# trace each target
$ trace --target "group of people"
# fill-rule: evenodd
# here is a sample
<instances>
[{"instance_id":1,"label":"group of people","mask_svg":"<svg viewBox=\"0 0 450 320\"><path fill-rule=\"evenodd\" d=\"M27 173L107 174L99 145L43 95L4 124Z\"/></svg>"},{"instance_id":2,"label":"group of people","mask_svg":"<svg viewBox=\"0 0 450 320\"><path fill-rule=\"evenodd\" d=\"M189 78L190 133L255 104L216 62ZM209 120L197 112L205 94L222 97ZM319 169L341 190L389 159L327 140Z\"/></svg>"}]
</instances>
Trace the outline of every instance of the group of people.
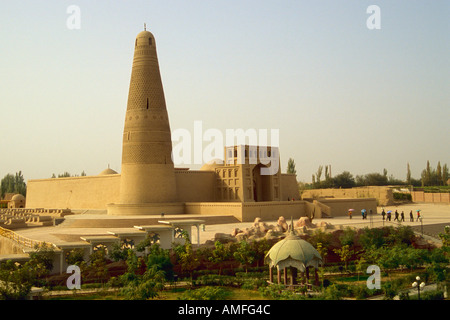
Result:
<instances>
[{"instance_id":1,"label":"group of people","mask_svg":"<svg viewBox=\"0 0 450 320\"><path fill-rule=\"evenodd\" d=\"M362 219L367 219L367 211L366 209L362 209L361 211ZM349 218L352 219L352 215L354 210L352 209L350 209L348 213L349 214ZM370 208L370 215L372 215L372 211Z\"/></svg>"},{"instance_id":2,"label":"group of people","mask_svg":"<svg viewBox=\"0 0 450 320\"><path fill-rule=\"evenodd\" d=\"M399 213L396 209L394 213L394 217L393 221L397 221L401 222L401 221L405 222L405 215L403 210L399 215ZM392 211L390 210L386 212L385 213L384 207L381 213L383 221L385 220L387 221L391 221L392 219ZM367 210L363 209L362 211L361 209L362 220L367 219ZM414 222L414 217L412 209L409 214L410 218L410 222ZM419 221L421 218L420 214L420 210L417 210L417 220L415 221ZM349 218L352 219L353 209L350 209L348 213L349 214ZM372 214L372 210L370 210L370 214Z\"/></svg>"},{"instance_id":3,"label":"group of people","mask_svg":"<svg viewBox=\"0 0 450 320\"><path fill-rule=\"evenodd\" d=\"M391 210L387 211L387 214L384 209L384 207L381 213L383 221L385 220L387 221L391 221L392 217L392 212ZM405 221L405 216L404 211L401 211L400 216L400 218L397 210L395 210L394 216L394 220L392 221ZM410 218L410 222L414 222L414 217L412 209L409 214ZM419 221L421 217L420 214L420 210L417 210L417 220L415 221Z\"/></svg>"}]
</instances>

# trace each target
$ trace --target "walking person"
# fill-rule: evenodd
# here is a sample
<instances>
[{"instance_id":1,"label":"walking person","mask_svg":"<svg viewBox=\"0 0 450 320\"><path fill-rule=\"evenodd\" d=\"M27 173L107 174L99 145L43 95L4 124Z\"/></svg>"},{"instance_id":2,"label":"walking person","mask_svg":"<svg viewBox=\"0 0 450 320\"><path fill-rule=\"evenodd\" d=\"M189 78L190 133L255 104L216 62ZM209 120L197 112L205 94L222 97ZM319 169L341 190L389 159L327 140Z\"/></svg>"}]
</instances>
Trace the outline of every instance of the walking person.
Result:
<instances>
[{"instance_id":1,"label":"walking person","mask_svg":"<svg viewBox=\"0 0 450 320\"><path fill-rule=\"evenodd\" d=\"M410 222L414 222L414 219L412 209L410 212Z\"/></svg>"},{"instance_id":2,"label":"walking person","mask_svg":"<svg viewBox=\"0 0 450 320\"><path fill-rule=\"evenodd\" d=\"M381 215L382 215L382 219L384 222L386 214L386 213L384 209L383 209Z\"/></svg>"},{"instance_id":3,"label":"walking person","mask_svg":"<svg viewBox=\"0 0 450 320\"><path fill-rule=\"evenodd\" d=\"M420 217L420 210L417 210L417 220L415 221L419 221Z\"/></svg>"},{"instance_id":4,"label":"walking person","mask_svg":"<svg viewBox=\"0 0 450 320\"><path fill-rule=\"evenodd\" d=\"M401 221L404 222L405 220L404 211L402 211L401 214Z\"/></svg>"},{"instance_id":5,"label":"walking person","mask_svg":"<svg viewBox=\"0 0 450 320\"><path fill-rule=\"evenodd\" d=\"M399 221L399 220L398 217L399 219L399 214L397 210L395 210L395 215L394 222L395 220Z\"/></svg>"},{"instance_id":6,"label":"walking person","mask_svg":"<svg viewBox=\"0 0 450 320\"><path fill-rule=\"evenodd\" d=\"M387 220L390 221L391 221L391 211L388 211L387 214Z\"/></svg>"}]
</instances>

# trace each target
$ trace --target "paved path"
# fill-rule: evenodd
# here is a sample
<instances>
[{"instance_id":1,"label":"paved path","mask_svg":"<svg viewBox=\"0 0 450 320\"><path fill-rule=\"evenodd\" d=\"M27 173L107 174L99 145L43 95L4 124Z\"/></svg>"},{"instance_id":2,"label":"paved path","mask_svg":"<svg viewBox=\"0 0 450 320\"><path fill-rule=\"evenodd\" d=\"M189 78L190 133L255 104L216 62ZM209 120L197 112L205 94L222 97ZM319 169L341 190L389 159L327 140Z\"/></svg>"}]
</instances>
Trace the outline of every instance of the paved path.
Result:
<instances>
[{"instance_id":1,"label":"paved path","mask_svg":"<svg viewBox=\"0 0 450 320\"><path fill-rule=\"evenodd\" d=\"M430 285L425 285L425 287L420 290L420 294L422 295L424 291L425 292L432 291L437 289L437 285L435 284L428 284ZM412 288L408 290L408 293L410 297L418 294L418 289L416 288ZM379 295L381 296L377 296L366 299L368 300L384 300L384 295ZM393 300L400 300L400 299L398 295L394 297Z\"/></svg>"},{"instance_id":2,"label":"paved path","mask_svg":"<svg viewBox=\"0 0 450 320\"><path fill-rule=\"evenodd\" d=\"M31 239L50 242L75 241L79 241L80 235L105 235L109 231L123 231L132 230L137 231L133 227L134 222L130 224L130 218L137 219L138 222L145 224L155 224L162 218L153 216L147 218L142 216L131 217L109 216L103 213L94 212L67 216L63 223L53 227L40 227L17 230L18 234ZM321 219L314 219L312 223L317 223L321 221L325 221L335 226L346 226L363 227L368 226L379 227L385 225L408 225L413 227L415 231L420 232L423 224L424 233L436 237L439 232L443 232L443 227L450 223L450 205L444 204L437 204L417 203L407 205L384 207L385 211L392 210L392 211L405 212L405 222L389 221L383 221L381 215L381 207L378 208L378 213L365 220L356 215L350 220L347 216ZM200 230L200 242L203 243L207 240L213 240L216 233L230 233L236 228L244 229L252 226L254 222L240 222L232 216L208 216L178 215L174 216L166 215L166 219L176 218L177 219L203 219L206 221L205 228ZM423 218L422 223L416 221L412 222L409 221L409 213L411 209L415 215L416 209L420 209ZM275 225L277 221L263 221L269 224ZM193 236L196 237L196 231L193 230ZM96 223L89 224L89 220ZM193 243L198 242L194 238ZM128 219L128 223L124 221Z\"/></svg>"}]
</instances>

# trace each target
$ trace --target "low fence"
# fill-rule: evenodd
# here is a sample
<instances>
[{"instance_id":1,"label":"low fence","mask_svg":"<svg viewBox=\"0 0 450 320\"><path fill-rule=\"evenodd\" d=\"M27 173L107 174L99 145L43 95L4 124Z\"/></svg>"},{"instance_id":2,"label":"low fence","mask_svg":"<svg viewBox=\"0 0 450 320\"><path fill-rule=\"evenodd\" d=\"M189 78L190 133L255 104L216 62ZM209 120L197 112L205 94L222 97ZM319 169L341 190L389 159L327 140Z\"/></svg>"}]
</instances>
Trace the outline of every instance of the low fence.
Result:
<instances>
[{"instance_id":1,"label":"low fence","mask_svg":"<svg viewBox=\"0 0 450 320\"><path fill-rule=\"evenodd\" d=\"M27 248L32 248L32 249L38 246L50 245L50 244L40 241L30 239L19 235L11 230L0 227L0 236L9 239L13 241L19 245L24 247Z\"/></svg>"}]
</instances>

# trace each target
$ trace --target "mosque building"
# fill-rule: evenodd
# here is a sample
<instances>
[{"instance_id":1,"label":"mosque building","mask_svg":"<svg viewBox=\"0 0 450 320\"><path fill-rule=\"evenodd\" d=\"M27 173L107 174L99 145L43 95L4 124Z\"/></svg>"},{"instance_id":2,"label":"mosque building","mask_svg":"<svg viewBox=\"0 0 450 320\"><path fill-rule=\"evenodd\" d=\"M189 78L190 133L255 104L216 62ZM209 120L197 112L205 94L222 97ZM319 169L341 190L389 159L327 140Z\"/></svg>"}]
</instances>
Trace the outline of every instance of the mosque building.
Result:
<instances>
[{"instance_id":1,"label":"mosque building","mask_svg":"<svg viewBox=\"0 0 450 320\"><path fill-rule=\"evenodd\" d=\"M93 209L106 211L108 215L129 215L194 214L226 214L233 215L241 221L252 221L256 216L265 219L276 219L281 215L298 217L322 212L320 205L306 201L300 201L300 197L296 175L282 173L279 167L280 153L278 147L244 145L226 146L224 151L225 159L205 164L199 171L175 167L172 158L172 143L170 126L157 54L155 38L151 32L144 30L138 34L134 42L134 51L128 99L123 132L121 174L109 168L94 176L71 177L29 180L27 184L26 208L55 208L77 210ZM271 165L278 164L271 174L260 174L267 166L267 158L272 159Z\"/></svg>"}]
</instances>

